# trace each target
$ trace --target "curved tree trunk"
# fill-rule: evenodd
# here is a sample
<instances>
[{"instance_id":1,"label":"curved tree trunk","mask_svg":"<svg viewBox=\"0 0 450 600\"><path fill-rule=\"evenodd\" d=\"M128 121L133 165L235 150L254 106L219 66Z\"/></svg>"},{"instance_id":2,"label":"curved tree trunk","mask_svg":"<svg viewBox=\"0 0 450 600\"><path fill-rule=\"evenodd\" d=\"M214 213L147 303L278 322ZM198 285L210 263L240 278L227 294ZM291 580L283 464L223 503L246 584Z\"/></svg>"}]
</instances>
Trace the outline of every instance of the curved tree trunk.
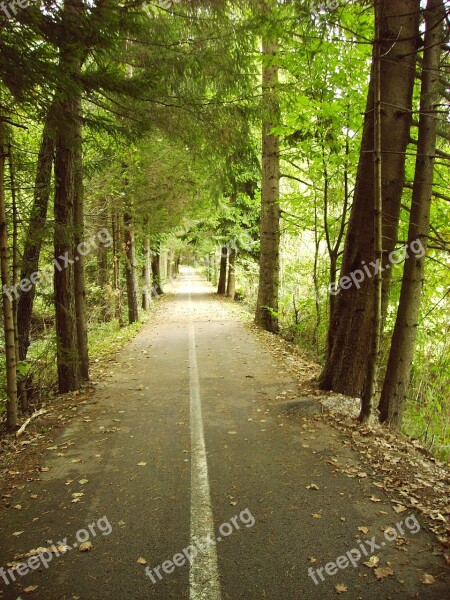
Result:
<instances>
[{"instance_id":1,"label":"curved tree trunk","mask_svg":"<svg viewBox=\"0 0 450 600\"><path fill-rule=\"evenodd\" d=\"M443 39L443 24L445 17L445 10L442 0L428 0L425 16L426 26L423 63L419 130L415 177L414 181L408 238L408 246L419 249L415 256L408 249L409 255L405 263L399 306L379 408L381 421L396 429L401 427L410 381L418 323L424 278L425 256L430 225L430 214L436 145L437 129L436 113L439 102L439 74L441 51Z\"/></svg>"},{"instance_id":2,"label":"curved tree trunk","mask_svg":"<svg viewBox=\"0 0 450 600\"><path fill-rule=\"evenodd\" d=\"M54 133L51 123L51 109L45 123L37 163L35 180L33 205L25 239L21 269L20 280L29 279L32 274L38 271L39 261L42 245L46 229L47 214L51 188L51 181L55 144ZM21 361L25 361L30 343L30 333L32 313L36 290L34 285L27 294L22 294L18 300L17 315L17 320L19 344L19 356Z\"/></svg>"},{"instance_id":3,"label":"curved tree trunk","mask_svg":"<svg viewBox=\"0 0 450 600\"><path fill-rule=\"evenodd\" d=\"M370 265L377 259L374 255L374 195L375 191L373 161L374 137L374 71L372 67L355 193L344 252L341 276L355 275L359 281L339 290L330 324L330 336L331 348L321 378L321 389L330 389L353 396L360 396L363 392L368 366L367 345L372 336L374 309L374 275L376 267ZM382 0L380 9L381 51L382 58L380 67L382 115L381 134L384 157L382 182L383 204L383 268L385 268L390 254L396 243L401 197L404 184L406 150L410 136L412 100L415 72L417 43L419 38L419 0ZM390 271L386 270L383 279L383 299L382 318L386 311L390 285Z\"/></svg>"}]
</instances>

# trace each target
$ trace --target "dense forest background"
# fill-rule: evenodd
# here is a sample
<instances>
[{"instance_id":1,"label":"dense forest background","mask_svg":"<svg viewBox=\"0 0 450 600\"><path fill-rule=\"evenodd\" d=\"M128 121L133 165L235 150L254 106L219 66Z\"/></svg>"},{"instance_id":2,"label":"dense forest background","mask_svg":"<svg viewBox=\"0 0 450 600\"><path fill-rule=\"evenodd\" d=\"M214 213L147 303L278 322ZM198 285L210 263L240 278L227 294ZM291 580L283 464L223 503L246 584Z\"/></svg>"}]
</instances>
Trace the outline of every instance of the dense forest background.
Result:
<instances>
[{"instance_id":1,"label":"dense forest background","mask_svg":"<svg viewBox=\"0 0 450 600\"><path fill-rule=\"evenodd\" d=\"M450 296L449 163L450 159L449 84L449 3L442 0L310 1L295 0L187 1L34 0L0 5L0 232L3 314L0 412L6 427L13 429L54 394L78 391L89 379L89 364L128 339L152 315L151 308L177 276L180 263L198 266L223 295L246 304L263 328L283 335L323 365L320 388L362 398L360 421L374 413L386 425L404 431L447 460L450 456Z\"/></svg>"}]
</instances>

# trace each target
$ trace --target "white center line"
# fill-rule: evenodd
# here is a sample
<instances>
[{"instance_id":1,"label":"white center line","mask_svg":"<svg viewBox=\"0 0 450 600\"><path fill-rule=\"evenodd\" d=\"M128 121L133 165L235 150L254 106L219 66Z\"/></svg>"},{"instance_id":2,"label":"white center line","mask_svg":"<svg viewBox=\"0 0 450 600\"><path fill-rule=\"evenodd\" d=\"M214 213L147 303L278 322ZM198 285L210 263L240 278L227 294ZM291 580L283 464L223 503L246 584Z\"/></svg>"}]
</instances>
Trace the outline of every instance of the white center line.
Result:
<instances>
[{"instance_id":1,"label":"white center line","mask_svg":"<svg viewBox=\"0 0 450 600\"><path fill-rule=\"evenodd\" d=\"M190 398L191 452L191 545L195 546L195 540L201 541L209 537L215 541L214 523L212 510L202 412L195 339L195 332L192 320L189 325ZM190 600L221 600L221 592L218 567L217 550L215 545L205 544L204 552L200 552L193 559L190 566ZM192 315L192 306L191 293L189 290L189 308Z\"/></svg>"}]
</instances>

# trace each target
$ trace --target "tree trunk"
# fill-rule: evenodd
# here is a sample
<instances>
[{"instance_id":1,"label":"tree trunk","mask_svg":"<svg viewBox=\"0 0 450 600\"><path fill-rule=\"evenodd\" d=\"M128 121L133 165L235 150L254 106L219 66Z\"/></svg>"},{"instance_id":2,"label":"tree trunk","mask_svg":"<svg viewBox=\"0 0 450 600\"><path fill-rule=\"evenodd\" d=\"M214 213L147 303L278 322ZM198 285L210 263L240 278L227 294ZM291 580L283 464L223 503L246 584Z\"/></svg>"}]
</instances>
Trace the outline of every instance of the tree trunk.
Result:
<instances>
[{"instance_id":1,"label":"tree trunk","mask_svg":"<svg viewBox=\"0 0 450 600\"><path fill-rule=\"evenodd\" d=\"M262 133L262 184L261 207L260 242L260 271L256 313L255 317L256 323L268 331L279 332L278 317L280 223L279 188L280 174L279 141L278 136L270 134L278 118L279 109L277 96L278 74L278 68L275 63L278 47L276 40L264 38L262 44L263 55L265 60L262 69L263 118Z\"/></svg>"},{"instance_id":2,"label":"tree trunk","mask_svg":"<svg viewBox=\"0 0 450 600\"><path fill-rule=\"evenodd\" d=\"M42 245L46 230L47 213L51 189L51 181L55 144L54 132L51 123L51 114L49 111L44 128L37 163L34 190L34 200L24 245L20 277L21 280L29 279L32 274L38 272L39 261ZM21 361L25 361L30 343L30 334L32 311L37 288L33 285L29 292L21 295L18 301L17 317L19 344L19 356Z\"/></svg>"},{"instance_id":3,"label":"tree trunk","mask_svg":"<svg viewBox=\"0 0 450 600\"><path fill-rule=\"evenodd\" d=\"M118 211L113 211L112 218L113 250L113 278L114 300L114 308L115 318L118 320L120 328L125 326L123 317L122 304L121 270L121 254L120 250L121 246L121 226L120 228L121 221L120 212Z\"/></svg>"},{"instance_id":4,"label":"tree trunk","mask_svg":"<svg viewBox=\"0 0 450 600\"><path fill-rule=\"evenodd\" d=\"M126 263L125 267L126 271L127 295L128 305L128 316L129 324L139 321L139 303L138 298L139 296L136 269L135 246L135 241L132 218L129 213L124 213L124 238Z\"/></svg>"},{"instance_id":5,"label":"tree trunk","mask_svg":"<svg viewBox=\"0 0 450 600\"><path fill-rule=\"evenodd\" d=\"M373 278L376 266L372 265L375 232L373 215L375 190L373 160L374 136L374 67L372 67L356 186L344 252L341 276L348 277L352 274L357 281L345 280L345 287L338 290L334 311L330 324L332 345L321 379L321 389L330 389L353 396L362 395L368 369L367 345L373 330L374 301ZM401 197L404 183L406 150L410 135L412 100L415 71L417 43L419 38L419 0L382 0L380 9L381 51L382 58L380 67L382 115L381 134L384 157L383 170L383 269L388 263L389 255L396 243ZM386 270L383 281L383 299L382 318L386 312L390 281L390 271Z\"/></svg>"},{"instance_id":6,"label":"tree trunk","mask_svg":"<svg viewBox=\"0 0 450 600\"><path fill-rule=\"evenodd\" d=\"M12 202L13 224L12 264L12 286L16 289L19 282L20 267L19 262L18 237L18 223L19 219L16 192L16 186L13 155L11 142L8 149L10 184ZM26 382L26 376L20 369L21 363L19 351L19 341L17 317L17 312L18 300L14 294L12 302L14 325L15 342L16 364L17 390L22 413L28 412L28 398Z\"/></svg>"},{"instance_id":7,"label":"tree trunk","mask_svg":"<svg viewBox=\"0 0 450 600\"><path fill-rule=\"evenodd\" d=\"M82 138L81 115L82 111L81 98L81 93L77 99L77 109L78 117L76 125L77 129L74 150L75 155L74 194L74 243L75 247L74 252L75 257L74 274L74 285L77 331L77 336L80 378L85 382L89 381L89 367L88 334L86 311L85 265L85 255L89 250L89 246L84 243L84 203L83 180L82 147Z\"/></svg>"},{"instance_id":8,"label":"tree trunk","mask_svg":"<svg viewBox=\"0 0 450 600\"><path fill-rule=\"evenodd\" d=\"M55 180L54 224L55 228L54 236L55 266L54 276L58 379L60 394L80 389L80 363L77 318L77 300L75 292L75 266L76 258L75 254L76 224L76 214L79 190L80 172L80 123L81 91L78 82L86 49L79 43L77 38L80 18L84 10L83 0L65 0L63 9L59 64L60 79L55 111L56 127Z\"/></svg>"},{"instance_id":9,"label":"tree trunk","mask_svg":"<svg viewBox=\"0 0 450 600\"><path fill-rule=\"evenodd\" d=\"M107 288L109 282L108 271L108 259L107 248L103 244L99 244L97 251L97 265L98 275L97 279L99 287L104 290Z\"/></svg>"},{"instance_id":10,"label":"tree trunk","mask_svg":"<svg viewBox=\"0 0 450 600\"><path fill-rule=\"evenodd\" d=\"M13 311L13 297L11 291L9 264L8 236L7 231L5 199L5 160L7 152L6 143L6 128L0 116L0 263L3 305L3 319L5 342L6 370L7 418L7 425L8 429L15 429L17 426L17 385L15 333Z\"/></svg>"},{"instance_id":11,"label":"tree trunk","mask_svg":"<svg viewBox=\"0 0 450 600\"><path fill-rule=\"evenodd\" d=\"M160 258L159 247L158 250L153 250L151 263L152 275L152 293L157 297L164 294L162 287L161 281L160 262Z\"/></svg>"},{"instance_id":12,"label":"tree trunk","mask_svg":"<svg viewBox=\"0 0 450 600\"><path fill-rule=\"evenodd\" d=\"M55 221L54 250L55 254L54 291L56 322L58 379L60 393L65 393L79 389L79 369L75 295L74 290L74 186L76 163L76 157L72 147L72 141L70 133L74 133L72 120L78 103L68 100L63 103L61 107L68 119L64 123L64 127L62 122L57 135L55 165L55 194L54 213Z\"/></svg>"},{"instance_id":13,"label":"tree trunk","mask_svg":"<svg viewBox=\"0 0 450 600\"><path fill-rule=\"evenodd\" d=\"M144 254L145 262L143 271L144 279L144 284L142 300L142 306L145 311L148 311L150 308L152 299L151 298L152 277L151 270L151 250L149 237L145 235L144 250Z\"/></svg>"},{"instance_id":14,"label":"tree trunk","mask_svg":"<svg viewBox=\"0 0 450 600\"><path fill-rule=\"evenodd\" d=\"M374 225L374 248L373 255L375 260L381 265L383 259L382 216L383 207L382 186L382 167L384 163L382 158L381 119L381 73L380 69L381 53L381 41L380 18L381 0L375 0L375 26L376 30L374 48L374 150L374 209L373 213ZM374 305L372 329L369 341L369 352L367 364L367 371L361 401L361 408L359 418L360 422L366 422L370 417L377 384L379 351L380 351L382 320L382 291L383 279L381 270L378 270L375 278L374 293Z\"/></svg>"},{"instance_id":15,"label":"tree trunk","mask_svg":"<svg viewBox=\"0 0 450 600\"><path fill-rule=\"evenodd\" d=\"M236 253L235 249L231 249L229 256L229 264L228 275L227 288L226 295L233 300L235 299L236 289L235 267Z\"/></svg>"},{"instance_id":16,"label":"tree trunk","mask_svg":"<svg viewBox=\"0 0 450 600\"><path fill-rule=\"evenodd\" d=\"M329 267L329 289L336 285L337 281L337 272L338 258L340 254L341 246L344 237L347 219L348 209L350 200L349 185L349 163L350 145L349 134L347 133L345 149L346 160L343 174L344 184L344 201L338 234L334 244L332 244L328 219L329 208L328 203L328 193L324 195L324 228L330 264ZM331 293L329 296L329 309L328 313L329 319L329 324L327 334L327 346L326 355L328 360L330 356L333 345L335 332L332 326L336 300L335 295ZM350 120L348 112L347 129L350 130Z\"/></svg>"},{"instance_id":17,"label":"tree trunk","mask_svg":"<svg viewBox=\"0 0 450 600\"><path fill-rule=\"evenodd\" d=\"M109 280L108 257L108 250L103 244L99 244L97 251L97 282L104 295L103 303L101 309L101 319L105 322L111 321L112 316L111 289Z\"/></svg>"},{"instance_id":18,"label":"tree trunk","mask_svg":"<svg viewBox=\"0 0 450 600\"><path fill-rule=\"evenodd\" d=\"M227 269L228 253L228 249L225 245L221 248L220 271L217 294L221 295L225 295L226 291L227 277Z\"/></svg>"},{"instance_id":19,"label":"tree trunk","mask_svg":"<svg viewBox=\"0 0 450 600\"><path fill-rule=\"evenodd\" d=\"M420 116L415 177L414 181L408 238L409 257L405 262L399 306L392 341L386 374L379 407L379 420L398 430L401 426L410 381L418 323L424 278L425 257L430 225L430 213L436 148L437 126L436 114L439 103L439 81L441 50L444 39L443 32L443 24L445 17L445 8L442 0L428 0L425 15L426 26L422 74ZM420 249L420 254L412 255L411 244Z\"/></svg>"}]
</instances>

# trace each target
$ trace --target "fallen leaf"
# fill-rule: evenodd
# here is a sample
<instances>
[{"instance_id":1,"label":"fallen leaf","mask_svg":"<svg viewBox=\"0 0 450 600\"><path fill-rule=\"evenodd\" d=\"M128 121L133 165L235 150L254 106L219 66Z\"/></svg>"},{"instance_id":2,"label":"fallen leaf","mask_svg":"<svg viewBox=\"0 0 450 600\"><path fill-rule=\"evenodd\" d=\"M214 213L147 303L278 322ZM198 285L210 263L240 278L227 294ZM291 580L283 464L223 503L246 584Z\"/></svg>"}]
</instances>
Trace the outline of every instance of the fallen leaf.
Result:
<instances>
[{"instance_id":1,"label":"fallen leaf","mask_svg":"<svg viewBox=\"0 0 450 600\"><path fill-rule=\"evenodd\" d=\"M35 592L38 588L40 586L34 585L30 585L32 586L29 586L23 590L26 593L31 593Z\"/></svg>"},{"instance_id":2,"label":"fallen leaf","mask_svg":"<svg viewBox=\"0 0 450 600\"><path fill-rule=\"evenodd\" d=\"M401 513L407 510L407 506L406 508L405 506L400 504L397 504L393 506L394 511L397 513Z\"/></svg>"},{"instance_id":3,"label":"fallen leaf","mask_svg":"<svg viewBox=\"0 0 450 600\"><path fill-rule=\"evenodd\" d=\"M322 517L322 515L317 513L313 513L315 514L311 514L312 517L316 519L321 519Z\"/></svg>"},{"instance_id":4,"label":"fallen leaf","mask_svg":"<svg viewBox=\"0 0 450 600\"><path fill-rule=\"evenodd\" d=\"M90 541L86 541L88 542L81 543L79 547L80 552L87 552L92 550L93 549L93 545Z\"/></svg>"},{"instance_id":5,"label":"fallen leaf","mask_svg":"<svg viewBox=\"0 0 450 600\"><path fill-rule=\"evenodd\" d=\"M15 505L12 507L17 510L22 510L22 506L19 504Z\"/></svg>"},{"instance_id":6,"label":"fallen leaf","mask_svg":"<svg viewBox=\"0 0 450 600\"><path fill-rule=\"evenodd\" d=\"M147 462L140 462L136 464L138 465L136 466L147 466Z\"/></svg>"},{"instance_id":7,"label":"fallen leaf","mask_svg":"<svg viewBox=\"0 0 450 600\"><path fill-rule=\"evenodd\" d=\"M363 564L369 568L374 568L378 566L379 562L379 557L375 556L371 556L368 560L369 561L365 561Z\"/></svg>"},{"instance_id":8,"label":"fallen leaf","mask_svg":"<svg viewBox=\"0 0 450 600\"><path fill-rule=\"evenodd\" d=\"M335 587L335 591L339 594L343 593L348 591L348 587L344 584L337 584Z\"/></svg>"},{"instance_id":9,"label":"fallen leaf","mask_svg":"<svg viewBox=\"0 0 450 600\"><path fill-rule=\"evenodd\" d=\"M147 563L147 562L143 557L139 557L137 561L137 564L144 565L148 564Z\"/></svg>"},{"instance_id":10,"label":"fallen leaf","mask_svg":"<svg viewBox=\"0 0 450 600\"><path fill-rule=\"evenodd\" d=\"M369 532L369 528L367 527L358 527L358 530L365 534L367 534Z\"/></svg>"},{"instance_id":11,"label":"fallen leaf","mask_svg":"<svg viewBox=\"0 0 450 600\"><path fill-rule=\"evenodd\" d=\"M13 536L17 537L24 533L24 531L17 531L12 534Z\"/></svg>"},{"instance_id":12,"label":"fallen leaf","mask_svg":"<svg viewBox=\"0 0 450 600\"><path fill-rule=\"evenodd\" d=\"M375 496L371 496L370 499L371 501L376 503L381 502L381 499L380 499Z\"/></svg>"},{"instance_id":13,"label":"fallen leaf","mask_svg":"<svg viewBox=\"0 0 450 600\"><path fill-rule=\"evenodd\" d=\"M429 585L431 585L435 583L435 579L433 576L433 575L427 573L423 573L420 580L421 580L421 583Z\"/></svg>"},{"instance_id":14,"label":"fallen leaf","mask_svg":"<svg viewBox=\"0 0 450 600\"><path fill-rule=\"evenodd\" d=\"M382 580L394 574L394 571L389 567L379 567L374 570L375 575L378 580Z\"/></svg>"},{"instance_id":15,"label":"fallen leaf","mask_svg":"<svg viewBox=\"0 0 450 600\"><path fill-rule=\"evenodd\" d=\"M82 479L77 482L81 485L84 485L88 483L89 481L86 479Z\"/></svg>"}]
</instances>

